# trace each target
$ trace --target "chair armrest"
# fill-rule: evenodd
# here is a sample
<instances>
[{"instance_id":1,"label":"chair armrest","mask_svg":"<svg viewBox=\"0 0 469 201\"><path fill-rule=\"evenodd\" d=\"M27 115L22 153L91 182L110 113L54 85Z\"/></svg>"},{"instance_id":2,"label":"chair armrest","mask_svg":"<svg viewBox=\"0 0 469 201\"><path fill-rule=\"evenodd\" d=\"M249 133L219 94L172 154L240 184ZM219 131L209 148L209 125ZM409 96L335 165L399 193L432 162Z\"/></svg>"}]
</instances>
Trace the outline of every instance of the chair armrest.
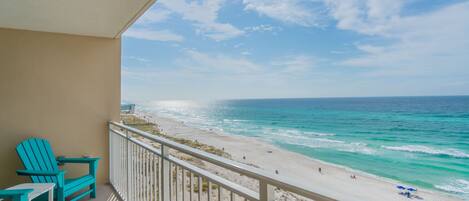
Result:
<instances>
[{"instance_id":1,"label":"chair armrest","mask_svg":"<svg viewBox=\"0 0 469 201\"><path fill-rule=\"evenodd\" d=\"M73 158L58 157L56 160L58 161L59 165L61 165L67 163L84 163L89 164L89 174L96 178L96 173L98 166L98 162L100 159L99 157L89 158L91 157Z\"/></svg>"},{"instance_id":2,"label":"chair armrest","mask_svg":"<svg viewBox=\"0 0 469 201\"><path fill-rule=\"evenodd\" d=\"M99 161L100 159L99 157L87 158L89 157L76 158L72 158L58 157L56 160L60 163L93 163L91 162Z\"/></svg>"},{"instance_id":3,"label":"chair armrest","mask_svg":"<svg viewBox=\"0 0 469 201\"><path fill-rule=\"evenodd\" d=\"M66 172L62 170L52 171L34 170L16 170L17 174L23 176L57 176L61 174L63 175Z\"/></svg>"},{"instance_id":4,"label":"chair armrest","mask_svg":"<svg viewBox=\"0 0 469 201\"><path fill-rule=\"evenodd\" d=\"M14 200L18 200L20 201L27 200L28 196L29 193L33 192L33 189L14 189L10 190L0 190L0 198L6 198Z\"/></svg>"}]
</instances>

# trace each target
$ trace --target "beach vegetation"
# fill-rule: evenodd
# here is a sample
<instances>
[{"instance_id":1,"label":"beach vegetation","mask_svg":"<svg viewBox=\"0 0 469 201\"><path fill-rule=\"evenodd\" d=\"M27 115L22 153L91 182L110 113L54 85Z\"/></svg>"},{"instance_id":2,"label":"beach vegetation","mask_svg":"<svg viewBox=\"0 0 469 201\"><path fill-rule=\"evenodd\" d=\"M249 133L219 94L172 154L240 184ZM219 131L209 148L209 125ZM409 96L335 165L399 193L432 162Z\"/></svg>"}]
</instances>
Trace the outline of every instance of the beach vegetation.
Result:
<instances>
[{"instance_id":1,"label":"beach vegetation","mask_svg":"<svg viewBox=\"0 0 469 201\"><path fill-rule=\"evenodd\" d=\"M155 135L166 138L173 141L189 146L193 148L199 149L212 154L227 158L231 158L231 155L223 150L214 146L209 145L193 140L172 136L163 132L159 129L158 125L147 120L143 118L133 114L121 114L121 119L122 123L126 125L146 132Z\"/></svg>"}]
</instances>

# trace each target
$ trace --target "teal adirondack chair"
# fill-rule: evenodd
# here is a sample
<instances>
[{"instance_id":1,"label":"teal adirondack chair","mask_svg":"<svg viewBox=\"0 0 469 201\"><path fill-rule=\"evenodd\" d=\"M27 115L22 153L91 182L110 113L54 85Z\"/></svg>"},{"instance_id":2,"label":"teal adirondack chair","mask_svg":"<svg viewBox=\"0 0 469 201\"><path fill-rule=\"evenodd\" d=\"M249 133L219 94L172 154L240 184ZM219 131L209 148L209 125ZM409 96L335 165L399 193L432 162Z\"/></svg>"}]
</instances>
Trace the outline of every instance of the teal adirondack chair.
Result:
<instances>
[{"instance_id":1,"label":"teal adirondack chair","mask_svg":"<svg viewBox=\"0 0 469 201\"><path fill-rule=\"evenodd\" d=\"M14 201L28 201L28 194L32 192L34 190L32 189L22 189L20 190L0 190L0 200L3 199L8 199Z\"/></svg>"},{"instance_id":2,"label":"teal adirondack chair","mask_svg":"<svg viewBox=\"0 0 469 201\"><path fill-rule=\"evenodd\" d=\"M89 189L77 195L70 200L74 201L78 200L89 194L91 198L96 198L96 174L99 158L67 158L61 157L57 158L55 157L48 141L44 139L36 138L30 138L17 145L16 150L25 168L24 170L17 170L17 175L29 176L33 183L55 183L56 185L55 190L57 201L64 201L66 197L68 197L84 189L89 187ZM60 170L58 166L66 163L83 163L89 165L89 174L84 176L72 179L65 179L64 174L65 176L66 171Z\"/></svg>"}]
</instances>

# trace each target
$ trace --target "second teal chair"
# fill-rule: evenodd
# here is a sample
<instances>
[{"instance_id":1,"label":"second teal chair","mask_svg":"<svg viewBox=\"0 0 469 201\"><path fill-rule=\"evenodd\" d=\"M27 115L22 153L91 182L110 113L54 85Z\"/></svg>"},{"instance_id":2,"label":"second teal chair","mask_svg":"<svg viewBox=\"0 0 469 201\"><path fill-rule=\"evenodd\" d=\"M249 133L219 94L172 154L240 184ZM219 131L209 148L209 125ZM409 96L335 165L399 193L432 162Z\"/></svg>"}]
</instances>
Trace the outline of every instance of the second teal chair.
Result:
<instances>
[{"instance_id":1,"label":"second teal chair","mask_svg":"<svg viewBox=\"0 0 469 201\"><path fill-rule=\"evenodd\" d=\"M25 170L17 170L17 174L25 176L30 176L32 183L55 183L56 185L55 191L57 200L60 201L64 201L66 197L69 197L84 189L88 189L72 198L71 201L76 201L88 195L92 198L96 198L96 174L99 158L66 158L62 157L56 158L48 141L44 139L36 138L30 138L17 145L16 150L24 166ZM89 165L89 174L73 179L65 179L65 175L66 171L58 169L59 164L63 164L66 163L83 163Z\"/></svg>"}]
</instances>

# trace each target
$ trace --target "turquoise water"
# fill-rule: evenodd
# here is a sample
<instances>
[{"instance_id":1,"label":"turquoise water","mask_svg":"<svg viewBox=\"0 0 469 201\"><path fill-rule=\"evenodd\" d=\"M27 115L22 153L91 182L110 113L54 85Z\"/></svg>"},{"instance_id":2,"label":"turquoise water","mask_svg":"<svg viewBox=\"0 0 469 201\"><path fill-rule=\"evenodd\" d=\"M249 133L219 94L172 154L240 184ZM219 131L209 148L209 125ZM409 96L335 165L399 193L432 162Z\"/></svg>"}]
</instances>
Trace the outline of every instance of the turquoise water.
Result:
<instances>
[{"instance_id":1,"label":"turquoise water","mask_svg":"<svg viewBox=\"0 0 469 201\"><path fill-rule=\"evenodd\" d=\"M256 137L283 148L325 161L396 180L406 184L447 192L469 199L469 96L459 96L457 97L397 97L375 98L335 98L301 99L234 100L211 102L172 101L154 102L145 105L144 109L159 115L179 119L190 125L205 129L217 129L228 134Z\"/></svg>"}]
</instances>

